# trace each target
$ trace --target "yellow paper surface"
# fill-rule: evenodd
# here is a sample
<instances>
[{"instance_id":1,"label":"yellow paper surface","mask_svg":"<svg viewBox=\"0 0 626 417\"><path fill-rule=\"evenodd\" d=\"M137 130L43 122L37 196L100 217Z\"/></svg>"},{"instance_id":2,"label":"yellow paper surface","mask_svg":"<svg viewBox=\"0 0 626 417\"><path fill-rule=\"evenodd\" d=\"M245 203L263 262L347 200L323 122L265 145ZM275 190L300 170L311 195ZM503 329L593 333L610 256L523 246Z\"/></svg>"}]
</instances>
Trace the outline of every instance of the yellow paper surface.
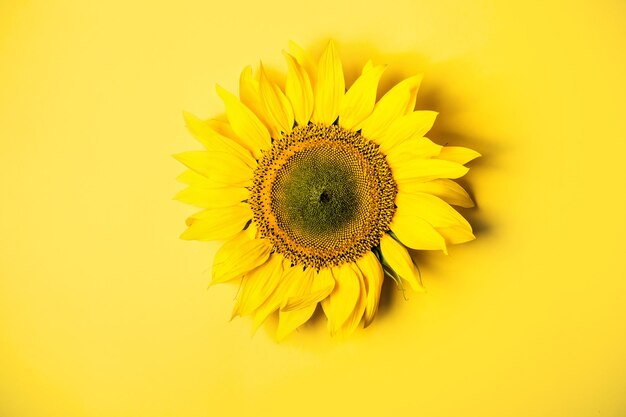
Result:
<instances>
[{"instance_id":1,"label":"yellow paper surface","mask_svg":"<svg viewBox=\"0 0 626 417\"><path fill-rule=\"evenodd\" d=\"M626 414L626 272L624 265L626 110L626 4L622 1L458 1L310 2L106 1L14 0L0 3L0 416L14 417L411 415L420 416L622 416ZM270 335L272 324L253 335L250 320L229 320L236 286L208 287L210 261L217 245L177 240L192 209L170 199L182 186L173 180L184 168L169 155L198 147L184 129L182 110L206 117L223 111L213 87L217 83L234 92L241 69L262 59L275 78L285 68L280 52L291 38L316 54L331 36L336 41L350 83L368 58L390 65L382 81L385 88L412 73L425 72L417 107L440 112L430 137L438 143L471 147L482 153L463 181L477 201L478 209L462 211L476 227L477 241L449 249L451 254L425 253L417 256L427 293L400 292L392 285L385 285L380 314L370 328L344 340L329 337L320 318L278 345Z\"/></svg>"}]
</instances>

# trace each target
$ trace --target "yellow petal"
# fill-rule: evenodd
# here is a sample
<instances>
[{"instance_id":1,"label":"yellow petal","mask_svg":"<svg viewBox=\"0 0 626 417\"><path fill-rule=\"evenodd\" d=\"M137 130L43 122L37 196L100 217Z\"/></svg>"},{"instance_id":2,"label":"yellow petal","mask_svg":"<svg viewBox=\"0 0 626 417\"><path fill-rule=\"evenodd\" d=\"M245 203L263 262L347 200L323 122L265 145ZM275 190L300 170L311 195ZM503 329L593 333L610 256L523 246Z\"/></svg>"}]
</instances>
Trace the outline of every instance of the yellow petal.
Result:
<instances>
[{"instance_id":1,"label":"yellow petal","mask_svg":"<svg viewBox=\"0 0 626 417\"><path fill-rule=\"evenodd\" d=\"M362 70L361 75L362 75L374 69L374 65L372 60L371 59L367 61Z\"/></svg>"},{"instance_id":2,"label":"yellow petal","mask_svg":"<svg viewBox=\"0 0 626 417\"><path fill-rule=\"evenodd\" d=\"M257 310L254 319L254 325L256 329L270 314L282 307L285 306L290 296L295 296L297 290L304 280L302 279L304 272L300 266L290 266L290 262L282 257L282 255L276 255L282 259L280 265L281 276L275 289L267 299Z\"/></svg>"},{"instance_id":3,"label":"yellow petal","mask_svg":"<svg viewBox=\"0 0 626 417\"><path fill-rule=\"evenodd\" d=\"M228 119L230 124L237 135L248 144L247 148L252 150L254 157L258 159L263 155L261 151L270 147L271 143L270 135L266 127L253 112L236 98L236 97L219 86L216 89L218 94L224 102Z\"/></svg>"},{"instance_id":4,"label":"yellow petal","mask_svg":"<svg viewBox=\"0 0 626 417\"><path fill-rule=\"evenodd\" d=\"M241 146L248 149L246 143L241 140L235 133L230 125L227 120L213 119L209 119L204 122L215 131L221 135L230 139L241 145Z\"/></svg>"},{"instance_id":5,"label":"yellow petal","mask_svg":"<svg viewBox=\"0 0 626 417\"><path fill-rule=\"evenodd\" d=\"M439 178L448 178L455 179L461 177L467 173L469 169L459 164L453 162L435 159L420 159L412 161L407 161L391 166L394 178L397 184L410 181L417 182L423 182L433 180Z\"/></svg>"},{"instance_id":6,"label":"yellow petal","mask_svg":"<svg viewBox=\"0 0 626 417\"><path fill-rule=\"evenodd\" d=\"M190 169L187 169L181 174L176 178L176 180L185 184L203 188L209 188L217 186L215 182L211 182L208 178Z\"/></svg>"},{"instance_id":7,"label":"yellow petal","mask_svg":"<svg viewBox=\"0 0 626 417\"><path fill-rule=\"evenodd\" d=\"M447 254L446 244L444 238L426 221L417 217L396 212L390 226L391 229L403 244L414 249L425 250L442 250Z\"/></svg>"},{"instance_id":8,"label":"yellow petal","mask_svg":"<svg viewBox=\"0 0 626 417\"><path fill-rule=\"evenodd\" d=\"M299 296L291 297L288 300L286 305L280 309L283 311L290 311L307 307L314 305L326 298L332 291L335 285L335 281L329 268L322 268L319 272L315 273L310 276L311 281L308 285L309 290Z\"/></svg>"},{"instance_id":9,"label":"yellow petal","mask_svg":"<svg viewBox=\"0 0 626 417\"><path fill-rule=\"evenodd\" d=\"M481 154L471 149L463 147L445 146L441 151L437 158L450 161L455 162L459 164L465 164L481 156Z\"/></svg>"},{"instance_id":10,"label":"yellow petal","mask_svg":"<svg viewBox=\"0 0 626 417\"><path fill-rule=\"evenodd\" d=\"M284 55L288 65L288 71L286 81L285 93L292 105L296 122L301 126L307 126L313 112L314 100L312 85L309 76L306 71L296 60L293 56L285 52Z\"/></svg>"},{"instance_id":11,"label":"yellow petal","mask_svg":"<svg viewBox=\"0 0 626 417\"><path fill-rule=\"evenodd\" d=\"M407 88L409 92L409 99L407 102L405 110L405 115L415 110L415 107L418 90L421 84L423 77L422 73L402 81L398 84L399 88Z\"/></svg>"},{"instance_id":12,"label":"yellow petal","mask_svg":"<svg viewBox=\"0 0 626 417\"><path fill-rule=\"evenodd\" d=\"M267 115L265 106L261 98L259 76L255 76L251 66L247 66L242 72L240 76L239 93L241 102L253 112L268 130L272 137L278 137L279 133L275 126L275 124L270 122L270 117Z\"/></svg>"},{"instance_id":13,"label":"yellow petal","mask_svg":"<svg viewBox=\"0 0 626 417\"><path fill-rule=\"evenodd\" d=\"M197 118L188 112L184 112L183 114L187 127L197 140L201 142L206 149L210 152L229 152L241 160L252 169L256 168L257 164L256 160L252 156L250 150L227 137L222 135L212 128L210 124Z\"/></svg>"},{"instance_id":14,"label":"yellow petal","mask_svg":"<svg viewBox=\"0 0 626 417\"><path fill-rule=\"evenodd\" d=\"M367 296L364 317L364 326L366 327L370 325L373 320L378 308L383 281L384 276L382 266L378 259L373 252L367 252L364 256L359 259L356 263L362 274L364 279Z\"/></svg>"},{"instance_id":15,"label":"yellow petal","mask_svg":"<svg viewBox=\"0 0 626 417\"><path fill-rule=\"evenodd\" d=\"M475 237L471 229L466 227L460 226L449 226L447 227L441 227L437 228L438 233L440 233L445 239L447 243L452 244L459 244L468 242L475 239Z\"/></svg>"},{"instance_id":16,"label":"yellow petal","mask_svg":"<svg viewBox=\"0 0 626 417\"><path fill-rule=\"evenodd\" d=\"M299 45L292 41L288 41L289 52L296 60L306 71L309 77L312 86L314 86L316 81L317 69L315 64L311 61L309 56Z\"/></svg>"},{"instance_id":17,"label":"yellow petal","mask_svg":"<svg viewBox=\"0 0 626 417\"><path fill-rule=\"evenodd\" d=\"M434 195L440 198L449 204L467 208L473 207L474 205L473 201L464 189L460 185L453 181L448 179L435 179L435 180L424 182L403 182L398 184L398 191L405 193L426 193Z\"/></svg>"},{"instance_id":18,"label":"yellow petal","mask_svg":"<svg viewBox=\"0 0 626 417\"><path fill-rule=\"evenodd\" d=\"M280 342L282 340L300 326L309 320L315 311L316 307L316 303L299 309L289 311L279 310L279 321L277 331L277 338Z\"/></svg>"},{"instance_id":19,"label":"yellow petal","mask_svg":"<svg viewBox=\"0 0 626 417\"><path fill-rule=\"evenodd\" d=\"M424 136L432 127L437 116L438 112L422 110L412 112L396 119L381 136L371 138L374 142L380 145L381 152L386 153L395 146L402 143L410 138Z\"/></svg>"},{"instance_id":20,"label":"yellow petal","mask_svg":"<svg viewBox=\"0 0 626 417\"><path fill-rule=\"evenodd\" d=\"M267 261L244 275L242 286L239 292L232 316L240 315L243 316L252 314L265 302L280 283L280 272L282 272L281 265L282 261L280 255L272 254Z\"/></svg>"},{"instance_id":21,"label":"yellow petal","mask_svg":"<svg viewBox=\"0 0 626 417\"><path fill-rule=\"evenodd\" d=\"M313 117L313 121L329 125L335 121L339 113L342 98L345 92L345 84L341 61L337 53L333 42L331 41L322 55L319 63L317 81L315 88L315 99Z\"/></svg>"},{"instance_id":22,"label":"yellow petal","mask_svg":"<svg viewBox=\"0 0 626 417\"><path fill-rule=\"evenodd\" d=\"M345 335L349 335L354 332L360 323L367 306L367 291L364 276L356 264L351 264L352 269L353 269L358 280L360 290L359 291L359 297L355 306L345 322L341 327L340 332Z\"/></svg>"},{"instance_id":23,"label":"yellow petal","mask_svg":"<svg viewBox=\"0 0 626 417\"><path fill-rule=\"evenodd\" d=\"M289 304L289 300L300 298L310 293L313 283L313 279L316 274L315 269L309 268L303 270L299 267L293 267L296 270L295 274L291 280L286 280L280 289L282 295L282 299L279 305L282 310Z\"/></svg>"},{"instance_id":24,"label":"yellow petal","mask_svg":"<svg viewBox=\"0 0 626 417\"><path fill-rule=\"evenodd\" d=\"M240 101L257 115L263 112L260 105L260 94L259 81L254 77L252 66L247 66L241 71L239 82L239 93Z\"/></svg>"},{"instance_id":25,"label":"yellow petal","mask_svg":"<svg viewBox=\"0 0 626 417\"><path fill-rule=\"evenodd\" d=\"M395 120L413 110L417 91L421 82L422 76L418 75L409 78L401 82L388 91L379 101L376 105L370 116L364 120L360 126L362 131L363 136L371 140L380 139Z\"/></svg>"},{"instance_id":26,"label":"yellow petal","mask_svg":"<svg viewBox=\"0 0 626 417\"><path fill-rule=\"evenodd\" d=\"M401 143L393 147L386 152L388 162L391 167L398 166L404 164L411 164L418 159L428 159L439 154L442 147L434 143L429 139L425 137L412 137L405 140Z\"/></svg>"},{"instance_id":27,"label":"yellow petal","mask_svg":"<svg viewBox=\"0 0 626 417\"><path fill-rule=\"evenodd\" d=\"M242 187L203 188L203 187L192 186L184 189L177 193L174 199L202 208L212 208L233 206L247 199L249 195L249 191Z\"/></svg>"},{"instance_id":28,"label":"yellow petal","mask_svg":"<svg viewBox=\"0 0 626 417\"><path fill-rule=\"evenodd\" d=\"M381 65L381 66L372 67L371 61L363 73L354 83L346 93L342 100L339 115L339 124L346 129L356 129L357 125L370 115L375 105L378 83L386 67Z\"/></svg>"},{"instance_id":29,"label":"yellow petal","mask_svg":"<svg viewBox=\"0 0 626 417\"><path fill-rule=\"evenodd\" d=\"M253 170L241 159L229 152L188 151L173 156L178 160L189 168L209 179L212 183L216 183L226 185L237 185L244 186L250 184L252 178Z\"/></svg>"},{"instance_id":30,"label":"yellow petal","mask_svg":"<svg viewBox=\"0 0 626 417\"><path fill-rule=\"evenodd\" d=\"M200 174L193 170L187 169L181 174L176 178L176 180L191 186L195 188L206 189L211 189L227 187L240 187L240 185L229 185L222 182L217 181L213 179L210 179L205 176ZM250 181L246 181L246 183L250 183Z\"/></svg>"},{"instance_id":31,"label":"yellow petal","mask_svg":"<svg viewBox=\"0 0 626 417\"><path fill-rule=\"evenodd\" d=\"M335 334L343 325L353 312L361 296L361 280L350 264L346 263L338 267L332 268L332 273L335 280L335 287L329 296L322 301L322 307L328 319L328 326L331 334Z\"/></svg>"},{"instance_id":32,"label":"yellow petal","mask_svg":"<svg viewBox=\"0 0 626 417\"><path fill-rule=\"evenodd\" d=\"M424 193L407 193L399 192L396 197L396 202L397 210L405 214L409 213L413 216L418 217L426 221L435 228L442 227L457 226L464 227L471 231L471 227L467 220L448 204L441 199L433 195Z\"/></svg>"},{"instance_id":33,"label":"yellow petal","mask_svg":"<svg viewBox=\"0 0 626 417\"><path fill-rule=\"evenodd\" d=\"M269 117L271 123L275 126L278 131L286 133L291 132L294 122L294 116L291 104L283 92L273 83L269 80L263 67L261 64L260 73L260 87L261 99L265 107L266 113Z\"/></svg>"},{"instance_id":34,"label":"yellow petal","mask_svg":"<svg viewBox=\"0 0 626 417\"><path fill-rule=\"evenodd\" d=\"M385 234L380 242L380 247L384 261L393 269L398 276L409 283L414 290L423 290L419 273L407 250L403 245L399 243L389 235Z\"/></svg>"},{"instance_id":35,"label":"yellow petal","mask_svg":"<svg viewBox=\"0 0 626 417\"><path fill-rule=\"evenodd\" d=\"M246 273L265 263L269 258L272 246L267 239L251 239L246 231L241 231L231 239L225 242L216 253L213 263L212 272L212 284L220 283L239 278Z\"/></svg>"},{"instance_id":36,"label":"yellow petal","mask_svg":"<svg viewBox=\"0 0 626 417\"><path fill-rule=\"evenodd\" d=\"M245 224L252 218L252 213L248 204L241 203L235 206L211 209L205 210L190 217L187 221L188 228L181 236L182 239L189 240L199 240L204 241L229 239L244 228Z\"/></svg>"},{"instance_id":37,"label":"yellow petal","mask_svg":"<svg viewBox=\"0 0 626 417\"><path fill-rule=\"evenodd\" d=\"M280 341L287 335L309 319L315 310L315 304L311 305L295 310L288 311L284 308L289 301L281 303L279 314L279 323L277 331L277 337ZM292 280L290 285L284 287L284 298L287 300L303 296L310 292L313 281L313 278L316 273L311 267L299 273L297 279Z\"/></svg>"}]
</instances>

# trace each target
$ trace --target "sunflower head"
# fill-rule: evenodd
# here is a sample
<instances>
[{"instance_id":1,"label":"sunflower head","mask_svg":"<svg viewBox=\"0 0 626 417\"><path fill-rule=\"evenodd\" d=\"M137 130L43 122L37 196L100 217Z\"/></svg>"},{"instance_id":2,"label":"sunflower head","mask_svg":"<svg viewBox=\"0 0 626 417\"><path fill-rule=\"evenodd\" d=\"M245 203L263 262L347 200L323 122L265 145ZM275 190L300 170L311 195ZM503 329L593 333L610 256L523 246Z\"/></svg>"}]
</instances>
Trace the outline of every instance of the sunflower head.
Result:
<instances>
[{"instance_id":1,"label":"sunflower head","mask_svg":"<svg viewBox=\"0 0 626 417\"><path fill-rule=\"evenodd\" d=\"M466 192L453 180L467 173L466 163L480 155L468 148L441 146L424 137L434 123L436 112L413 109L421 76L413 76L397 84L376 101L377 86L385 68L368 62L358 78L346 91L341 61L331 41L314 68L302 50L293 44L291 52L285 54L288 72L284 86L270 80L262 66L255 72L248 66L241 74L238 98L220 87L216 90L225 104L227 121L201 120L186 113L187 127L206 149L176 155L189 169L178 178L189 186L176 196L181 200L203 209L188 219L184 239L225 241L215 256L212 275L213 284L240 279L241 285L233 315L251 315L257 325L278 311L278 338L282 338L308 320L321 303L331 333L354 331L361 322L369 326L375 315L385 274L408 283L415 291L421 288L418 272L406 248L447 251L447 245L475 239L470 225L450 204L470 208L473 204Z\"/></svg>"},{"instance_id":2,"label":"sunflower head","mask_svg":"<svg viewBox=\"0 0 626 417\"><path fill-rule=\"evenodd\" d=\"M254 216L254 221L259 227L261 237L269 239L275 249L294 264L318 269L355 261L378 244L389 225L395 209L394 202L396 187L389 166L375 144L363 138L358 132L349 131L335 125L310 124L296 127L288 134L274 141L273 146L263 157L254 173L254 185L251 190L250 203Z\"/></svg>"}]
</instances>

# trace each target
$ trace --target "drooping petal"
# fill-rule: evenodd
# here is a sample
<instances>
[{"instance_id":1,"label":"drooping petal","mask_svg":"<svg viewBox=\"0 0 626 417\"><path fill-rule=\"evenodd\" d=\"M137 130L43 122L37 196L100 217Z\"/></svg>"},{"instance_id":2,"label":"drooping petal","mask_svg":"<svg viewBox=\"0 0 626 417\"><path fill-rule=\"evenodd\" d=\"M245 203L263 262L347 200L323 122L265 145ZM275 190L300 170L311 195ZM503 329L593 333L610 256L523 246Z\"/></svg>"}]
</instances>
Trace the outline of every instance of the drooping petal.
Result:
<instances>
[{"instance_id":1,"label":"drooping petal","mask_svg":"<svg viewBox=\"0 0 626 417\"><path fill-rule=\"evenodd\" d=\"M242 159L229 152L188 151L173 156L189 168L209 179L213 183L236 186L244 186L251 183L253 171Z\"/></svg>"},{"instance_id":2,"label":"drooping petal","mask_svg":"<svg viewBox=\"0 0 626 417\"><path fill-rule=\"evenodd\" d=\"M270 135L266 127L252 111L242 103L233 95L225 90L221 87L217 85L216 89L218 94L224 102L228 119L235 133L247 143L255 158L259 159L263 155L261 151L270 147L271 143Z\"/></svg>"},{"instance_id":3,"label":"drooping petal","mask_svg":"<svg viewBox=\"0 0 626 417\"><path fill-rule=\"evenodd\" d=\"M335 287L329 296L321 302L324 312L328 319L328 327L332 335L339 330L350 316L359 302L361 295L361 281L356 272L349 263L344 263L343 265L333 268L332 273L335 280Z\"/></svg>"},{"instance_id":4,"label":"drooping petal","mask_svg":"<svg viewBox=\"0 0 626 417\"><path fill-rule=\"evenodd\" d=\"M241 160L253 170L257 164L251 153L251 149L245 147L235 142L229 138L222 135L212 128L210 124L197 118L188 112L184 112L183 115L188 129L197 140L201 142L206 149L210 152L230 152Z\"/></svg>"},{"instance_id":5,"label":"drooping petal","mask_svg":"<svg viewBox=\"0 0 626 417\"><path fill-rule=\"evenodd\" d=\"M265 263L269 258L271 250L271 245L268 240L251 238L247 230L240 232L231 239L225 242L216 253L213 263L212 272L212 284L221 283L237 278Z\"/></svg>"},{"instance_id":6,"label":"drooping petal","mask_svg":"<svg viewBox=\"0 0 626 417\"><path fill-rule=\"evenodd\" d=\"M436 159L421 159L408 162L406 161L395 165L391 165L392 173L397 184L408 181L417 182L422 182L429 181L440 178L444 178L455 179L461 177L467 173L469 169L462 165L453 162Z\"/></svg>"},{"instance_id":7,"label":"drooping petal","mask_svg":"<svg viewBox=\"0 0 626 417\"><path fill-rule=\"evenodd\" d=\"M355 129L360 122L370 115L375 105L378 83L386 67L382 65L374 67L370 60L364 69L362 74L347 91L342 100L339 115L339 125L347 129Z\"/></svg>"},{"instance_id":8,"label":"drooping petal","mask_svg":"<svg viewBox=\"0 0 626 417\"><path fill-rule=\"evenodd\" d=\"M176 194L175 199L202 208L212 208L233 206L247 199L250 193L246 188L240 187L231 187L209 188L195 186L191 186L182 190Z\"/></svg>"},{"instance_id":9,"label":"drooping petal","mask_svg":"<svg viewBox=\"0 0 626 417\"><path fill-rule=\"evenodd\" d=\"M450 161L455 162L459 164L465 164L481 156L481 154L471 149L463 147L449 146L444 146L437 158Z\"/></svg>"},{"instance_id":10,"label":"drooping petal","mask_svg":"<svg viewBox=\"0 0 626 417\"><path fill-rule=\"evenodd\" d=\"M378 309L380 297L384 276L382 266L378 259L373 252L367 252L364 256L359 259L356 263L362 274L364 281L367 295L364 316L364 326L367 327L371 324Z\"/></svg>"},{"instance_id":11,"label":"drooping petal","mask_svg":"<svg viewBox=\"0 0 626 417\"><path fill-rule=\"evenodd\" d=\"M329 125L333 123L338 116L342 98L345 92L345 83L341 61L337 53L333 42L331 41L322 55L319 62L318 71L317 82L315 86L315 99L313 117L313 121Z\"/></svg>"},{"instance_id":12,"label":"drooping petal","mask_svg":"<svg viewBox=\"0 0 626 417\"><path fill-rule=\"evenodd\" d=\"M389 235L385 234L380 242L380 247L384 261L396 272L398 276L409 283L414 290L423 290L421 283L419 272L416 267L407 250L403 245L399 243Z\"/></svg>"},{"instance_id":13,"label":"drooping petal","mask_svg":"<svg viewBox=\"0 0 626 417\"><path fill-rule=\"evenodd\" d=\"M404 245L414 249L425 250L442 250L447 254L446 244L444 238L436 231L434 227L424 220L414 216L409 213L403 213L398 209L390 225L390 228Z\"/></svg>"},{"instance_id":14,"label":"drooping petal","mask_svg":"<svg viewBox=\"0 0 626 417\"><path fill-rule=\"evenodd\" d=\"M473 207L474 205L473 201L464 189L460 185L453 181L448 179L435 179L435 180L424 182L403 182L398 184L398 191L404 193L426 193L434 195L440 198L449 204L467 208Z\"/></svg>"},{"instance_id":15,"label":"drooping petal","mask_svg":"<svg viewBox=\"0 0 626 417\"><path fill-rule=\"evenodd\" d=\"M262 64L260 70L260 79L259 83L261 99L264 105L265 110L270 122L275 126L276 130L286 133L291 132L294 122L294 114L291 104L283 92L272 82L268 78Z\"/></svg>"},{"instance_id":16,"label":"drooping petal","mask_svg":"<svg viewBox=\"0 0 626 417\"><path fill-rule=\"evenodd\" d=\"M395 146L396 146L411 138L424 136L432 127L436 118L438 113L434 111L421 110L409 113L396 119L381 136L371 138L374 142L380 145L381 152L386 153Z\"/></svg>"},{"instance_id":17,"label":"drooping petal","mask_svg":"<svg viewBox=\"0 0 626 417\"><path fill-rule=\"evenodd\" d=\"M267 261L256 268L245 274L243 281L242 286L239 292L232 316L240 315L243 316L253 314L262 304L266 302L272 293L280 283L282 270L281 266L282 260L279 255L272 254Z\"/></svg>"},{"instance_id":18,"label":"drooping petal","mask_svg":"<svg viewBox=\"0 0 626 417\"><path fill-rule=\"evenodd\" d=\"M353 333L359 325L364 314L367 304L367 291L364 276L356 264L351 264L352 269L353 269L358 280L359 288L359 297L353 310L341 327L340 332L345 335L349 335Z\"/></svg>"},{"instance_id":19,"label":"drooping petal","mask_svg":"<svg viewBox=\"0 0 626 417\"><path fill-rule=\"evenodd\" d=\"M243 229L245 225L252 217L252 213L248 204L241 203L235 206L210 209L204 210L190 217L187 221L188 228L180 237L185 240L197 240L204 241L229 239Z\"/></svg>"},{"instance_id":20,"label":"drooping petal","mask_svg":"<svg viewBox=\"0 0 626 417\"><path fill-rule=\"evenodd\" d=\"M285 91L286 95L293 107L294 117L299 126L307 126L312 114L314 105L314 100L312 84L308 74L302 65L291 55L285 52L284 55L288 65L288 70L287 74Z\"/></svg>"},{"instance_id":21,"label":"drooping petal","mask_svg":"<svg viewBox=\"0 0 626 417\"><path fill-rule=\"evenodd\" d=\"M321 270L310 277L311 281L309 287L310 287L309 291L302 294L302 295L289 298L285 306L280 311L290 311L314 305L326 298L332 291L335 285L335 281L329 268L322 268Z\"/></svg>"},{"instance_id":22,"label":"drooping petal","mask_svg":"<svg viewBox=\"0 0 626 417\"><path fill-rule=\"evenodd\" d=\"M387 92L379 101L376 105L370 116L366 119L360 125L363 136L371 140L381 139L387 130L395 120L413 110L415 103L415 98L422 78L421 74L402 81Z\"/></svg>"}]
</instances>

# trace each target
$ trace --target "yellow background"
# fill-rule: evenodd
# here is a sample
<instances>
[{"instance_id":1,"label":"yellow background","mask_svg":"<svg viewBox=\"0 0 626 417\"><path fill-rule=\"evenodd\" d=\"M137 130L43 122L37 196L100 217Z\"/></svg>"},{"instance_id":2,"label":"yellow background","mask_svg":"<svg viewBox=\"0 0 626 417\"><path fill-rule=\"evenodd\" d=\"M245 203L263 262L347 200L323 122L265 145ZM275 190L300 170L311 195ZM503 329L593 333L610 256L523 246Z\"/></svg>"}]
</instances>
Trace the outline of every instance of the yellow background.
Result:
<instances>
[{"instance_id":1,"label":"yellow background","mask_svg":"<svg viewBox=\"0 0 626 417\"><path fill-rule=\"evenodd\" d=\"M0 2L0 417L287 415L543 416L626 416L626 274L623 237L626 232L625 164L626 138L626 3L622 1L416 1L344 2L238 1L209 2L180 0L175 2L18 0ZM283 69L280 52L291 38L316 53L328 38L336 38L350 81L368 57L391 65L384 79L385 87L414 71L426 73L418 106L441 112L432 135L437 142L469 146L483 153L464 181L477 200L478 210L463 211L477 228L477 241L450 249L450 256L429 252L418 257L428 293L403 295L387 284L382 309L373 326L345 340L328 337L320 319L278 345L270 335L272 324L253 335L248 319L229 320L236 287L220 286L207 290L210 260L216 245L177 240L192 209L170 199L182 186L173 180L183 169L170 155L197 147L181 122L183 109L206 118L223 110L213 88L216 82L235 91L240 69L261 59L271 67Z\"/></svg>"}]
</instances>

